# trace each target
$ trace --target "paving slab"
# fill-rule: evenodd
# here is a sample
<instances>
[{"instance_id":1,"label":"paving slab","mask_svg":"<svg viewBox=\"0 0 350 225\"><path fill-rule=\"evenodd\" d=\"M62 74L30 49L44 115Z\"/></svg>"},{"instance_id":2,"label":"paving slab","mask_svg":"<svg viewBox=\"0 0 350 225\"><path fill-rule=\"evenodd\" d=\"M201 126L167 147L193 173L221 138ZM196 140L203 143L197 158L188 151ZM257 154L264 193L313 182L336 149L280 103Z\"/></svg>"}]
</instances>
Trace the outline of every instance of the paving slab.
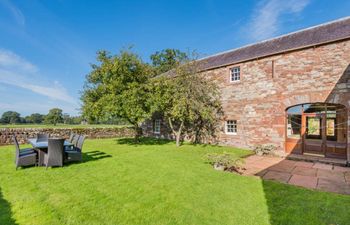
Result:
<instances>
[{"instance_id":1,"label":"paving slab","mask_svg":"<svg viewBox=\"0 0 350 225\"><path fill-rule=\"evenodd\" d=\"M248 163L249 163L262 160L264 158L261 156L253 155L251 156L250 156L244 159L245 162Z\"/></svg>"},{"instance_id":2,"label":"paving slab","mask_svg":"<svg viewBox=\"0 0 350 225\"><path fill-rule=\"evenodd\" d=\"M335 165L333 169L334 171L345 172L350 172L350 167L336 166Z\"/></svg>"},{"instance_id":3,"label":"paving slab","mask_svg":"<svg viewBox=\"0 0 350 225\"><path fill-rule=\"evenodd\" d=\"M295 174L297 175L292 175L292 176L289 181L288 184L290 184L307 188L315 189L317 187L317 183L318 181L317 177L313 177L300 175Z\"/></svg>"},{"instance_id":4,"label":"paving slab","mask_svg":"<svg viewBox=\"0 0 350 225\"><path fill-rule=\"evenodd\" d=\"M318 169L317 172L317 176L318 178L322 178L335 181L345 182L345 173L336 171L325 170L323 169Z\"/></svg>"},{"instance_id":5,"label":"paving slab","mask_svg":"<svg viewBox=\"0 0 350 225\"><path fill-rule=\"evenodd\" d=\"M267 172L267 170L261 168L251 167L245 167L245 170L243 170L243 174L248 175L258 175L256 174Z\"/></svg>"},{"instance_id":6,"label":"paving slab","mask_svg":"<svg viewBox=\"0 0 350 225\"><path fill-rule=\"evenodd\" d=\"M342 194L350 194L350 186L349 184L345 182L341 182L327 179L319 178L318 180L317 189L329 192L332 192Z\"/></svg>"},{"instance_id":7,"label":"paving slab","mask_svg":"<svg viewBox=\"0 0 350 225\"><path fill-rule=\"evenodd\" d=\"M265 157L262 159L260 160L267 163L275 164L279 163L285 160L283 158L271 157Z\"/></svg>"},{"instance_id":8,"label":"paving slab","mask_svg":"<svg viewBox=\"0 0 350 225\"><path fill-rule=\"evenodd\" d=\"M274 165L268 168L268 170L283 172L291 173L291 172L295 167L296 166L290 165L287 163L282 163L281 161L281 163Z\"/></svg>"},{"instance_id":9,"label":"paving slab","mask_svg":"<svg viewBox=\"0 0 350 225\"><path fill-rule=\"evenodd\" d=\"M312 189L317 189L329 192L332 192L350 195L350 168L317 162L315 163L311 162L287 160L282 158L258 156L251 156L245 159L245 169L243 172L244 175L259 177L266 180L271 180Z\"/></svg>"},{"instance_id":10,"label":"paving slab","mask_svg":"<svg viewBox=\"0 0 350 225\"><path fill-rule=\"evenodd\" d=\"M319 163L318 162L314 164L312 168L327 170L331 170L333 169L333 165L329 164Z\"/></svg>"},{"instance_id":11,"label":"paving slab","mask_svg":"<svg viewBox=\"0 0 350 225\"><path fill-rule=\"evenodd\" d=\"M346 182L350 183L350 172L345 172L344 176L345 174L345 178Z\"/></svg>"},{"instance_id":12,"label":"paving slab","mask_svg":"<svg viewBox=\"0 0 350 225\"><path fill-rule=\"evenodd\" d=\"M273 163L261 161L255 161L257 162L253 162L252 165L257 168L267 169L266 168L276 165Z\"/></svg>"},{"instance_id":13,"label":"paving slab","mask_svg":"<svg viewBox=\"0 0 350 225\"><path fill-rule=\"evenodd\" d=\"M292 167L296 165L297 161L285 159L285 160L282 161L278 164L281 165L288 166Z\"/></svg>"},{"instance_id":14,"label":"paving slab","mask_svg":"<svg viewBox=\"0 0 350 225\"><path fill-rule=\"evenodd\" d=\"M294 175L295 173L296 175L309 176L316 177L317 173L317 169L313 168L301 167L302 166L297 166L290 172Z\"/></svg>"},{"instance_id":15,"label":"paving slab","mask_svg":"<svg viewBox=\"0 0 350 225\"><path fill-rule=\"evenodd\" d=\"M272 180L284 183L288 183L289 180L291 176L291 174L289 173L274 171L268 171L263 177L263 179L268 180Z\"/></svg>"},{"instance_id":16,"label":"paving slab","mask_svg":"<svg viewBox=\"0 0 350 225\"><path fill-rule=\"evenodd\" d=\"M298 166L308 168L312 168L314 164L313 162L309 162L299 161L297 162L296 162L295 166Z\"/></svg>"},{"instance_id":17,"label":"paving slab","mask_svg":"<svg viewBox=\"0 0 350 225\"><path fill-rule=\"evenodd\" d=\"M262 177L269 171L266 169L264 170L263 170L255 174L257 176Z\"/></svg>"}]
</instances>

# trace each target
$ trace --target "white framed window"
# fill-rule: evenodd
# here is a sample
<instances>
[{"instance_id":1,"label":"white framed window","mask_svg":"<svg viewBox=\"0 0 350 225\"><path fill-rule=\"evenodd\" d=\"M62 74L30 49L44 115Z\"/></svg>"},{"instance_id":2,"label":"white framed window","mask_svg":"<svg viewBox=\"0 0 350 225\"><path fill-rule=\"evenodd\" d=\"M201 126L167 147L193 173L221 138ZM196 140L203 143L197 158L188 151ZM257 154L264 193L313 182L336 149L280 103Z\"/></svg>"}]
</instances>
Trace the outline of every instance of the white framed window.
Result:
<instances>
[{"instance_id":1,"label":"white framed window","mask_svg":"<svg viewBox=\"0 0 350 225\"><path fill-rule=\"evenodd\" d=\"M240 81L240 67L234 67L230 69L230 82L236 82Z\"/></svg>"},{"instance_id":2,"label":"white framed window","mask_svg":"<svg viewBox=\"0 0 350 225\"><path fill-rule=\"evenodd\" d=\"M154 125L153 130L155 134L160 134L161 120L159 119L155 119L154 121Z\"/></svg>"},{"instance_id":3,"label":"white framed window","mask_svg":"<svg viewBox=\"0 0 350 225\"><path fill-rule=\"evenodd\" d=\"M225 133L228 134L235 134L233 135L237 134L237 121L235 120L227 120L225 123Z\"/></svg>"}]
</instances>

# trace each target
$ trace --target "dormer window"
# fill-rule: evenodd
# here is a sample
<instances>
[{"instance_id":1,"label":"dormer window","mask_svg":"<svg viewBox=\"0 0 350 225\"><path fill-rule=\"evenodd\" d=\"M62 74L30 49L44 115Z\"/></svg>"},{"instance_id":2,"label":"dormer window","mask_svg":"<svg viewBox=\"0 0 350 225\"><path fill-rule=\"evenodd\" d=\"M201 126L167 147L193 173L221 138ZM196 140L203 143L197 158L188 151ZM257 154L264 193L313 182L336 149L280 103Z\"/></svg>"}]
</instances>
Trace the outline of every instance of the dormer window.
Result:
<instances>
[{"instance_id":1,"label":"dormer window","mask_svg":"<svg viewBox=\"0 0 350 225\"><path fill-rule=\"evenodd\" d=\"M230 82L235 82L240 81L240 67L233 67L232 69L231 67L230 74Z\"/></svg>"}]
</instances>

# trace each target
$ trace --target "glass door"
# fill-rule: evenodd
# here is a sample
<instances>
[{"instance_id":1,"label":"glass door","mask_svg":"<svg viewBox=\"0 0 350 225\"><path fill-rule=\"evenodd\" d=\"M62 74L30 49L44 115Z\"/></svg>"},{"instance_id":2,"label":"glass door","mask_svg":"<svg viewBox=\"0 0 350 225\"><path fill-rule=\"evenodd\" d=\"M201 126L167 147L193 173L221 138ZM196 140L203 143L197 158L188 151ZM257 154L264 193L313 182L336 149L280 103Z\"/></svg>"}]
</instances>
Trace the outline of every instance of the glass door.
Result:
<instances>
[{"instance_id":1,"label":"glass door","mask_svg":"<svg viewBox=\"0 0 350 225\"><path fill-rule=\"evenodd\" d=\"M348 133L348 128L349 126L347 109L344 105L325 103L308 103L306 104L297 105L287 108L286 113L286 136L285 149L287 153L302 154L313 154L319 156L347 159Z\"/></svg>"},{"instance_id":2,"label":"glass door","mask_svg":"<svg viewBox=\"0 0 350 225\"><path fill-rule=\"evenodd\" d=\"M325 142L324 129L325 114L313 113L307 114L307 113L303 115L304 119L305 132L304 141L304 153L307 153L320 155L324 155L324 146Z\"/></svg>"}]
</instances>

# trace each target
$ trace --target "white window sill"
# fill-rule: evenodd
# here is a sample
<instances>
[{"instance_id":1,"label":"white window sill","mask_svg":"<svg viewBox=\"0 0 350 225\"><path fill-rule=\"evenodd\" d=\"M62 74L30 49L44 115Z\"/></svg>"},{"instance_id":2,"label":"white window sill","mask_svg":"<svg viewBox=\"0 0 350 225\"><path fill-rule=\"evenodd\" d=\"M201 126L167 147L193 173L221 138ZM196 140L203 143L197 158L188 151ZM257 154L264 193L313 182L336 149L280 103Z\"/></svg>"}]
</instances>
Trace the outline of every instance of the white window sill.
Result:
<instances>
[{"instance_id":1,"label":"white window sill","mask_svg":"<svg viewBox=\"0 0 350 225\"><path fill-rule=\"evenodd\" d=\"M226 135L237 135L237 133L225 132Z\"/></svg>"},{"instance_id":2,"label":"white window sill","mask_svg":"<svg viewBox=\"0 0 350 225\"><path fill-rule=\"evenodd\" d=\"M240 80L236 80L234 81L230 81L230 83L240 83L242 81Z\"/></svg>"}]
</instances>

